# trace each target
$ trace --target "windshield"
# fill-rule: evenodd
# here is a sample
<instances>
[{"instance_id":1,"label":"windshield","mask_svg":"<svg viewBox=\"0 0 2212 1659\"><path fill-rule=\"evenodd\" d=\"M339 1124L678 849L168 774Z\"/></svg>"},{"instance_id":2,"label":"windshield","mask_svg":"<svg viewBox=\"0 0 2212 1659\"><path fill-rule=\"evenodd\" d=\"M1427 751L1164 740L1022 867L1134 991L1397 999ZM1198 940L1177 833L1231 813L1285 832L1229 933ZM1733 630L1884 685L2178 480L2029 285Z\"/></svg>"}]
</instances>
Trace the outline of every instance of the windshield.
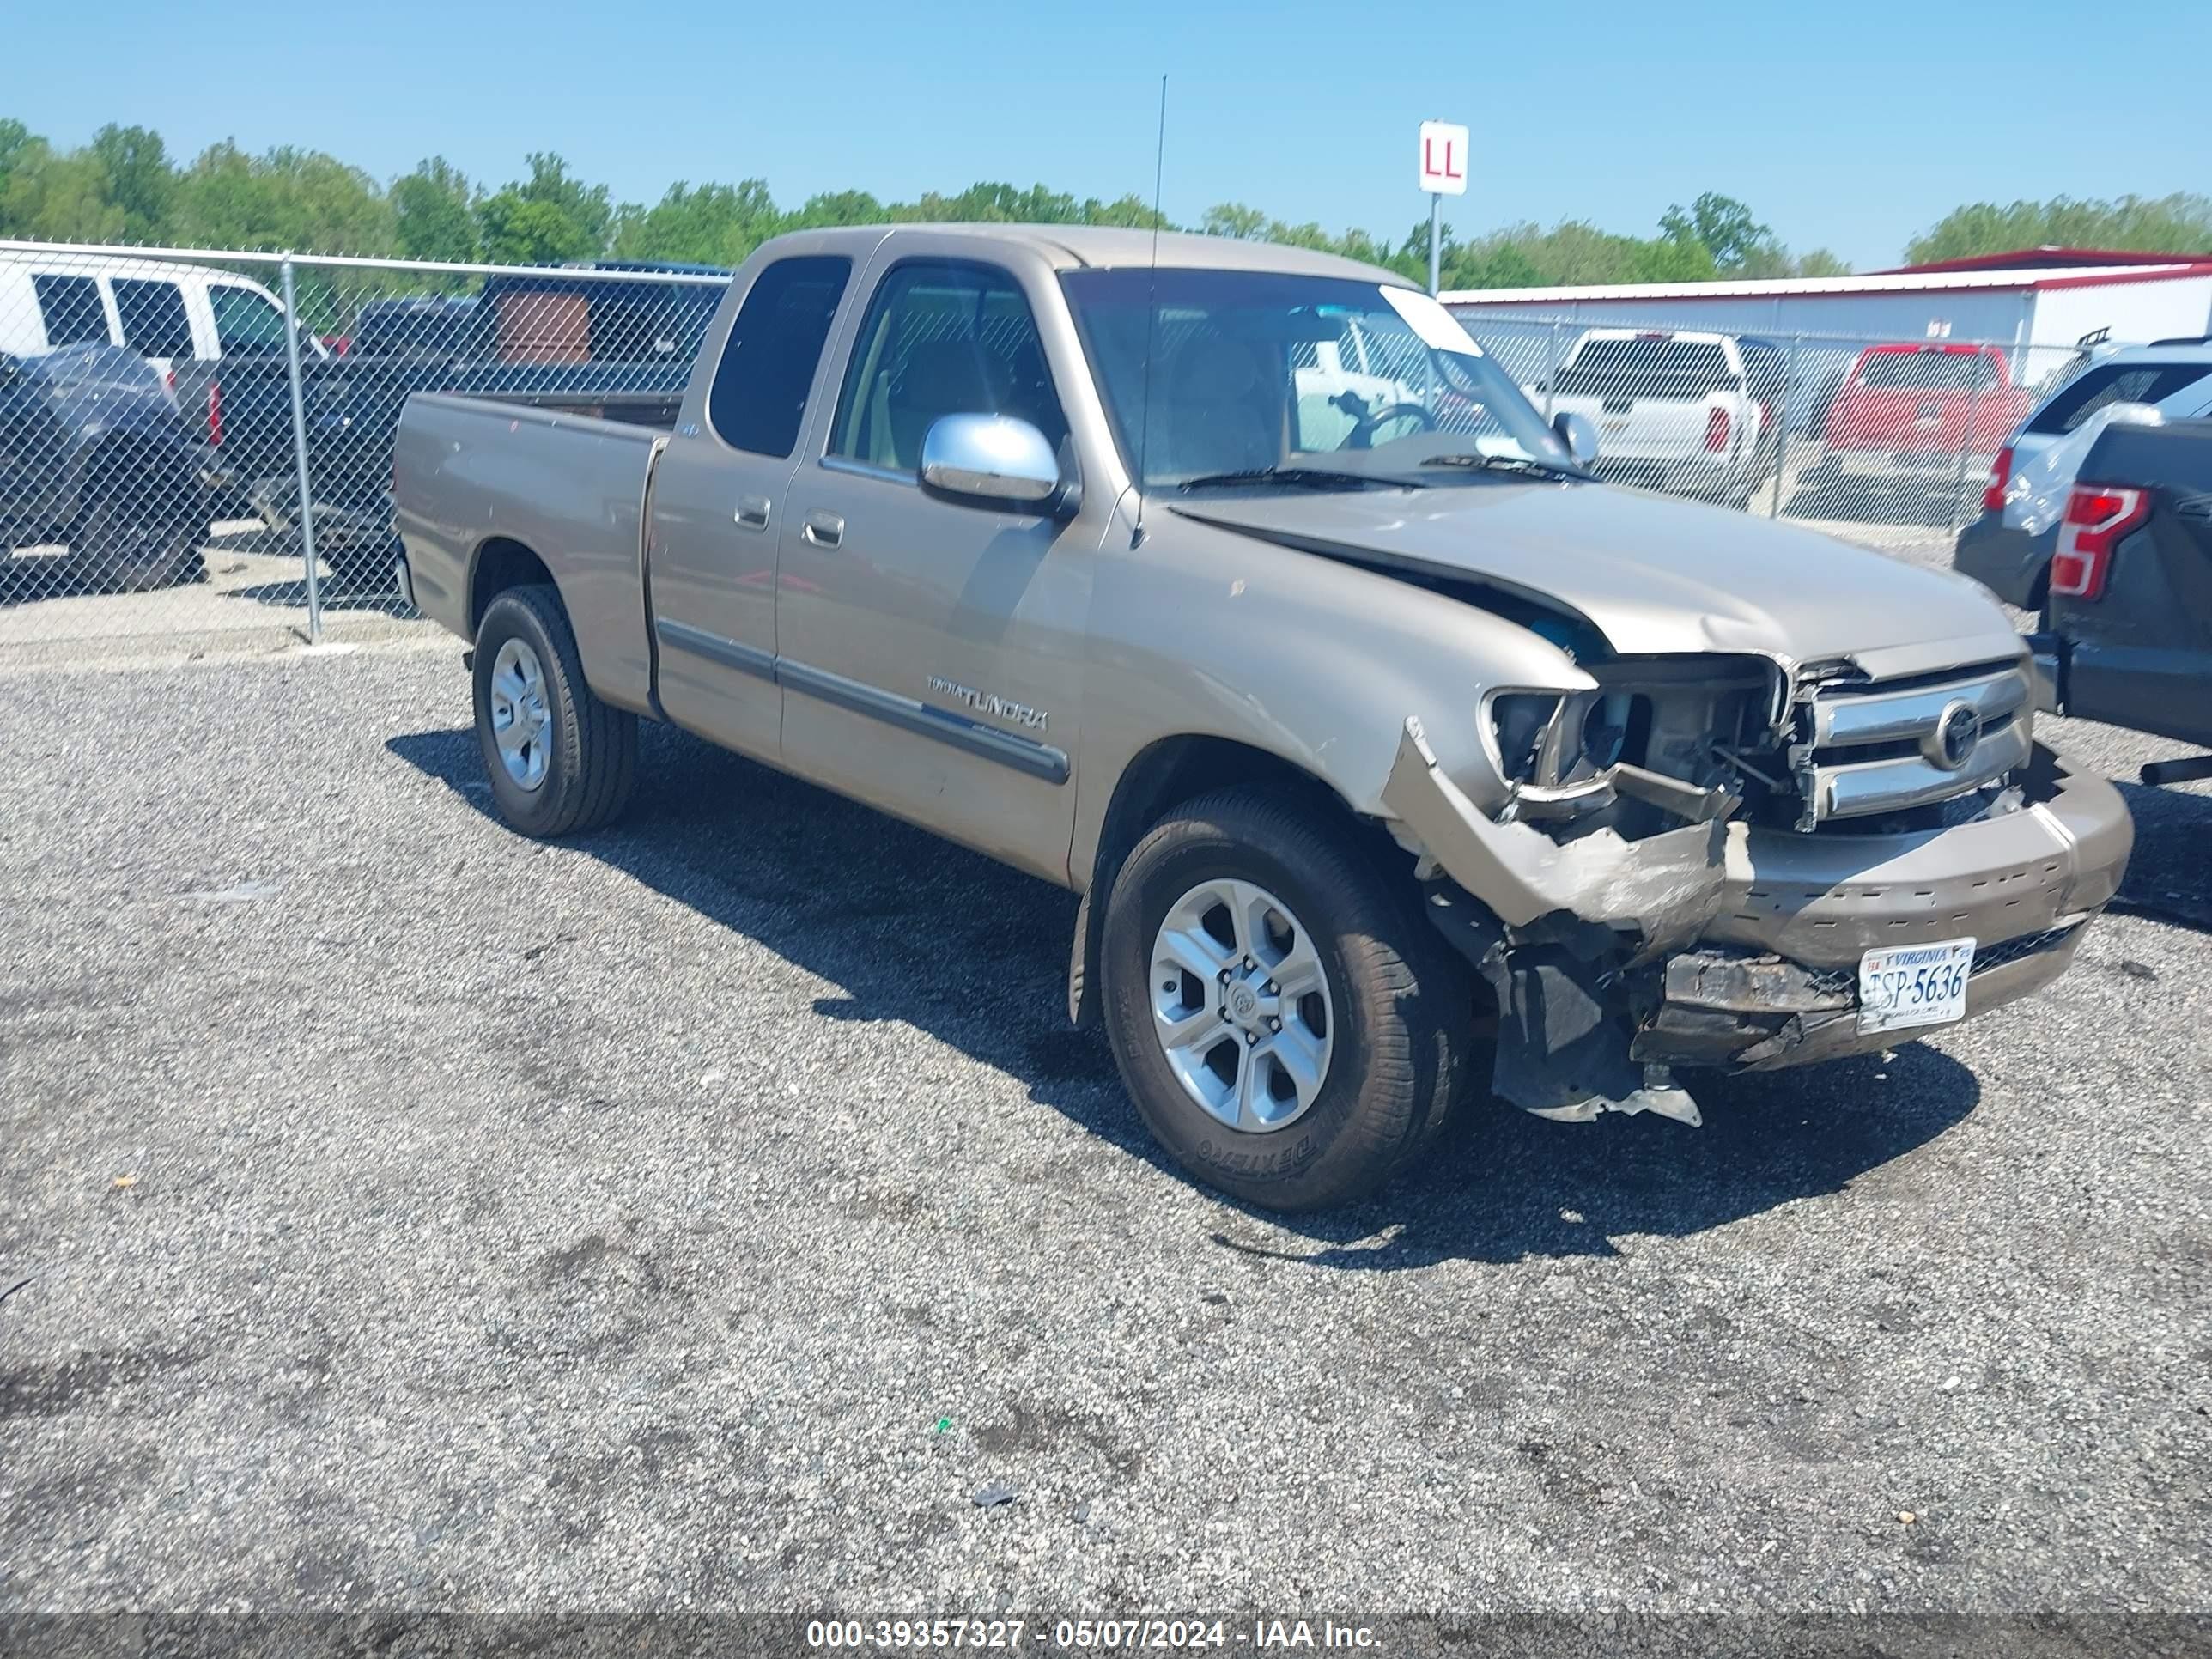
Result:
<instances>
[{"instance_id":1,"label":"windshield","mask_svg":"<svg viewBox=\"0 0 2212 1659\"><path fill-rule=\"evenodd\" d=\"M1411 478L1426 460L1451 454L1570 465L1566 453L1516 386L1436 301L1415 290L1360 281L1273 273L1140 268L1068 272L1061 277L1123 455L1146 488L1174 487L1197 479L1292 468L1324 468L1384 479Z\"/></svg>"}]
</instances>

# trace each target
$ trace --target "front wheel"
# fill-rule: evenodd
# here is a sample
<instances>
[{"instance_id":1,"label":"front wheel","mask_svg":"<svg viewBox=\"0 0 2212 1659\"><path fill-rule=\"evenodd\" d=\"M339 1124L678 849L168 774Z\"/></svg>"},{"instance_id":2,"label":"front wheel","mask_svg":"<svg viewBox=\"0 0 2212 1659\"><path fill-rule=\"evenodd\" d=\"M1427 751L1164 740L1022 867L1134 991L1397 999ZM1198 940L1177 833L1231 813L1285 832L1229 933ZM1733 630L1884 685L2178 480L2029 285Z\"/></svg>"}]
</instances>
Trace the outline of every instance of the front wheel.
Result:
<instances>
[{"instance_id":1,"label":"front wheel","mask_svg":"<svg viewBox=\"0 0 2212 1659\"><path fill-rule=\"evenodd\" d=\"M1153 1135L1187 1170L1236 1198L1281 1211L1304 1211L1352 1200L1377 1188L1442 1129L1474 1042L1469 977L1345 825L1272 794L1231 790L1184 805L1148 834L1123 864L1107 902L1103 942L1106 1025L1126 1085Z\"/></svg>"},{"instance_id":2,"label":"front wheel","mask_svg":"<svg viewBox=\"0 0 2212 1659\"><path fill-rule=\"evenodd\" d=\"M635 789L638 743L636 716L600 701L586 682L574 635L556 591L542 585L508 589L489 605L477 631L474 665L475 721L495 805L502 819L520 833L544 839L599 827L620 814Z\"/></svg>"}]
</instances>

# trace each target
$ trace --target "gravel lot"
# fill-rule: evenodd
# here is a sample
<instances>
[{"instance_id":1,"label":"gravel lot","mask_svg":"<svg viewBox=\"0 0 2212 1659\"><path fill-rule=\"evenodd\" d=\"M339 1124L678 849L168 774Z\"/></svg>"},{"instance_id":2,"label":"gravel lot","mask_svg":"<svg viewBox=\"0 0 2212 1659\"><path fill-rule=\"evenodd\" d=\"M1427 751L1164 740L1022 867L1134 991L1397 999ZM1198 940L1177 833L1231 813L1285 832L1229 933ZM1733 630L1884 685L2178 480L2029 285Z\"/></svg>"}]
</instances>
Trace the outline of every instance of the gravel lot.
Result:
<instances>
[{"instance_id":1,"label":"gravel lot","mask_svg":"<svg viewBox=\"0 0 2212 1659\"><path fill-rule=\"evenodd\" d=\"M2212 994L2212 793L2130 789L2141 842L2124 901L2050 994L1881 1059L1707 1088L1704 1130L1644 1118L1560 1127L1494 1109L1419 1182L1350 1213L1289 1225L1217 1200L1158 1162L1120 1093L1103 1042L1064 1030L1059 1005L1072 899L822 793L665 732L648 736L647 788L626 826L558 848L523 842L488 817L456 650L0 673L9 715L0 852L0 1611L240 1607L1060 1609L2192 1609L2209 1607ZM2167 747L2100 728L2051 724L2063 749L2120 777Z\"/></svg>"},{"instance_id":2,"label":"gravel lot","mask_svg":"<svg viewBox=\"0 0 2212 1659\"><path fill-rule=\"evenodd\" d=\"M94 649L106 659L120 653L155 650L179 659L294 649L308 634L307 599L298 542L252 520L218 521L203 550L203 579L191 583L131 595L77 592L58 578L55 567L68 550L59 545L0 550L0 662L73 664ZM319 594L325 639L360 641L395 640L426 628L384 579L351 581L325 571Z\"/></svg>"}]
</instances>

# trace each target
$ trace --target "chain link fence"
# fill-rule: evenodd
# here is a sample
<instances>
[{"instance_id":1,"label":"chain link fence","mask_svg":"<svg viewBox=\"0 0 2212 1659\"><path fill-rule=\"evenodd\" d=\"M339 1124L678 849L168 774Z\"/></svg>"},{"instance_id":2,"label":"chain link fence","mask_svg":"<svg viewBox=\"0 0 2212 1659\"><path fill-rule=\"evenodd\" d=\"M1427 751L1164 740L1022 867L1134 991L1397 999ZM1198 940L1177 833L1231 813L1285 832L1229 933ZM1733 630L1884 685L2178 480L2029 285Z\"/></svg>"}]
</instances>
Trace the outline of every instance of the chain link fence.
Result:
<instances>
[{"instance_id":1,"label":"chain link fence","mask_svg":"<svg viewBox=\"0 0 2212 1659\"><path fill-rule=\"evenodd\" d=\"M1547 417L1571 412L1589 420L1599 441L1598 471L1611 480L1859 532L1870 526L1948 536L1980 514L1995 458L2032 409L2090 361L2087 349L1961 339L1918 340L1812 332L1743 334L1692 329L1668 320L1591 322L1498 313L1468 307L1459 313L1469 332L1510 372Z\"/></svg>"},{"instance_id":2,"label":"chain link fence","mask_svg":"<svg viewBox=\"0 0 2212 1659\"><path fill-rule=\"evenodd\" d=\"M447 391L670 425L728 273L705 269L468 266L239 252L0 244L0 646L139 635L210 635L278 625L317 640L331 617L406 616L392 583L392 454L400 410L414 391ZM1506 315L1468 307L1462 320L1547 416L1572 412L1590 421L1607 478L1863 535L1869 526L1944 536L1978 514L1992 459L2030 408L2083 360L2073 350L1961 340L1903 342L1811 333L1759 336Z\"/></svg>"},{"instance_id":3,"label":"chain link fence","mask_svg":"<svg viewBox=\"0 0 2212 1659\"><path fill-rule=\"evenodd\" d=\"M398 415L410 392L445 391L672 425L696 351L727 283L727 271L597 266L532 268L422 264L204 251L0 245L0 647L109 636L219 635L279 626L315 641L337 617L406 617L391 576L396 543L389 489Z\"/></svg>"}]
</instances>

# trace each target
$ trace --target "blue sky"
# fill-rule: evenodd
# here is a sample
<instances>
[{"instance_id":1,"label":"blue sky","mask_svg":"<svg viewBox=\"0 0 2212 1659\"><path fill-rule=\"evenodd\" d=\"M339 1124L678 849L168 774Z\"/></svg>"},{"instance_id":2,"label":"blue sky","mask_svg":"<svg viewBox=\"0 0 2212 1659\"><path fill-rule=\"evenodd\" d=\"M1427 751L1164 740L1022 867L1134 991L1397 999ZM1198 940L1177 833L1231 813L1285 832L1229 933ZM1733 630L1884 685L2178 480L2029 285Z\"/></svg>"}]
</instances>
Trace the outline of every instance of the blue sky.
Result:
<instances>
[{"instance_id":1,"label":"blue sky","mask_svg":"<svg viewBox=\"0 0 2212 1659\"><path fill-rule=\"evenodd\" d=\"M1446 211L1464 229L1571 216L1645 234L1668 204L1712 188L1744 198L1794 248L1827 245L1863 270L1895 262L1904 240L1960 201L2212 189L2212 137L2201 100L2212 14L2199 0L2007 0L2006 4L1785 0L1691 7L1570 1L1499 7L1294 3L1266 8L1117 0L1099 6L701 3L699 0L540 0L527 5L388 0L307 9L231 0L222 18L153 0L106 0L98 7L26 6L4 26L11 59L0 110L68 144L108 120L154 125L185 156L216 138L324 148L387 178L438 152L492 186L520 173L525 151L550 147L623 198L653 199L670 181L766 177L781 203L848 185L892 199L992 178L1107 197L1151 191L1158 76L1170 76L1164 208L1182 222L1232 198L1289 219L1399 234L1427 210L1413 183L1415 125L1427 116L1474 127L1471 193Z\"/></svg>"}]
</instances>

